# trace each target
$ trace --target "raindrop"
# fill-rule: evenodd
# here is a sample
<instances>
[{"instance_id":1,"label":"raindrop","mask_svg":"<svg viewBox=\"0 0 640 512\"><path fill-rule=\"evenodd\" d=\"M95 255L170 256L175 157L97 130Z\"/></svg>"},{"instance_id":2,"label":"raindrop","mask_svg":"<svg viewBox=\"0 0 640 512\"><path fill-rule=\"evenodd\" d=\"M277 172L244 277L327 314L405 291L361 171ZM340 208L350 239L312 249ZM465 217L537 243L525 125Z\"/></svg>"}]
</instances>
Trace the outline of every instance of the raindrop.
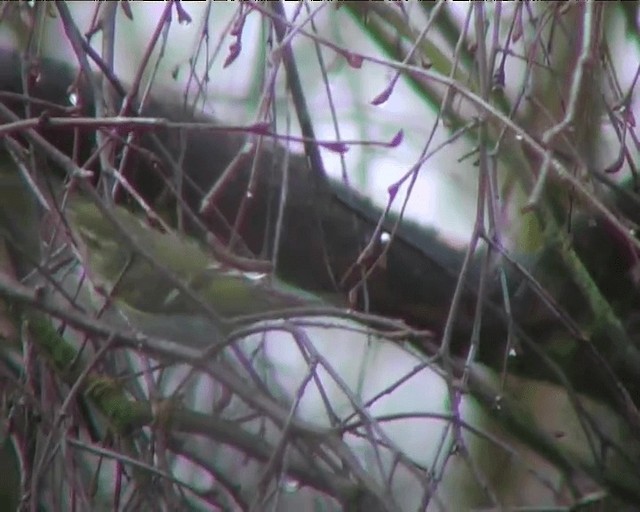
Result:
<instances>
[{"instance_id":1,"label":"raindrop","mask_svg":"<svg viewBox=\"0 0 640 512\"><path fill-rule=\"evenodd\" d=\"M248 279L252 281L259 281L263 280L267 278L267 274L263 273L253 272L245 272L243 275Z\"/></svg>"},{"instance_id":2,"label":"raindrop","mask_svg":"<svg viewBox=\"0 0 640 512\"><path fill-rule=\"evenodd\" d=\"M384 231L386 232L382 232L380 236L380 243L384 245L388 244L389 243L391 239L391 235L388 232Z\"/></svg>"},{"instance_id":3,"label":"raindrop","mask_svg":"<svg viewBox=\"0 0 640 512\"><path fill-rule=\"evenodd\" d=\"M298 491L300 487L300 482L297 480L289 478L290 479L284 479L282 486L283 491L289 493L293 493Z\"/></svg>"},{"instance_id":4,"label":"raindrop","mask_svg":"<svg viewBox=\"0 0 640 512\"><path fill-rule=\"evenodd\" d=\"M78 105L78 95L76 92L72 92L68 94L68 100L71 106L76 106Z\"/></svg>"}]
</instances>

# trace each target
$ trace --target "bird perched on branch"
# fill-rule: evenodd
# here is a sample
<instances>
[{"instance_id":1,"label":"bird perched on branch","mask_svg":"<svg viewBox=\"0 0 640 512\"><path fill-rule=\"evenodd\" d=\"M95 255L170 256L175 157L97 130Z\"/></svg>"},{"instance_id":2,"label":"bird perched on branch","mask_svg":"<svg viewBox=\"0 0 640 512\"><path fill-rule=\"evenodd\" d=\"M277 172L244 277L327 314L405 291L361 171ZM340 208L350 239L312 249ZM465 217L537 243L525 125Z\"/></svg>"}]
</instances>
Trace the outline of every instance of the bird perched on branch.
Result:
<instances>
[{"instance_id":1,"label":"bird perched on branch","mask_svg":"<svg viewBox=\"0 0 640 512\"><path fill-rule=\"evenodd\" d=\"M288 285L272 275L241 271L227 267L214 259L202 249L196 241L185 235L180 236L171 231L162 233L141 218L120 207L111 207L107 216L96 205L81 199L72 199L67 206L66 217L80 251L82 265L88 271L92 284L127 312L149 320L155 315L169 315L176 318L183 314L192 317L197 314L213 316L211 320L220 332L229 332L232 320L304 306L332 306L318 297Z\"/></svg>"},{"instance_id":2,"label":"bird perched on branch","mask_svg":"<svg viewBox=\"0 0 640 512\"><path fill-rule=\"evenodd\" d=\"M128 146L123 144L127 132L111 131L116 148L128 148L123 175L138 195L175 225L204 242L211 235L240 257L274 261L274 274L288 283L339 304L348 304L353 308L402 320L412 327L441 334L464 255L444 242L434 230L404 222L396 226L396 217L388 215L381 224L385 232L395 234L390 247L373 238L383 210L337 181L331 181L329 192L318 194L305 158L294 154L285 156L284 148L268 139L263 140L261 147L251 158L238 158L248 137L237 131L224 131L224 124L207 116L185 112L182 103L164 98L150 98L143 110L131 114L175 121L188 121L221 128L214 131L170 129L161 126L151 132L135 132ZM31 117L76 116L91 117L95 114L93 92L81 74L79 78L71 67L47 58L23 67L18 53L0 49L0 90L13 93L2 102L21 117L28 103ZM42 122L38 132L66 155L73 155L80 164L90 159L95 143L91 130L52 127ZM467 350L475 312L475 276L470 286L464 290L454 331L454 348L462 353ZM486 310L483 324L494 340L488 347L499 354L504 337L504 322ZM289 192L280 217L281 190L285 175ZM24 68L33 70L38 80L24 80L19 73ZM96 158L88 167L97 179L102 175ZM42 164L48 163L52 173L63 174L45 155ZM117 203L132 205L126 193L120 193ZM359 257L366 246L372 249L366 258ZM24 88L27 83L28 97L48 102L28 101ZM70 100L70 92L78 99L74 105ZM282 168L285 162L290 166L286 174ZM116 149L116 164L122 152ZM209 198L212 188L219 191ZM226 167L233 163L232 173Z\"/></svg>"}]
</instances>

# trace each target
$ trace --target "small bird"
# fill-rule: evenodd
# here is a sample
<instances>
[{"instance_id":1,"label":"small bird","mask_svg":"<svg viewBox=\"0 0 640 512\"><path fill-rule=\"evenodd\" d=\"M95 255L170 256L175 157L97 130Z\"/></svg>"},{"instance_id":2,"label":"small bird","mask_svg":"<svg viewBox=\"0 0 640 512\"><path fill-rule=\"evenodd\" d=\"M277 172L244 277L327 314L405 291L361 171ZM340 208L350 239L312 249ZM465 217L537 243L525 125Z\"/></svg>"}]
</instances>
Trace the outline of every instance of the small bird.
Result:
<instances>
[{"instance_id":1,"label":"small bird","mask_svg":"<svg viewBox=\"0 0 640 512\"><path fill-rule=\"evenodd\" d=\"M294 307L329 304L314 295L287 285L271 275L240 271L227 267L216 261L193 239L170 231L163 233L147 224L144 220L120 206L110 208L112 219L105 216L99 208L88 200L75 198L69 202L66 216L77 246L81 262L95 288L115 301L119 307L145 315L202 315L204 308L198 304L198 298L223 321L243 316L279 311ZM151 254L155 264L142 253ZM185 287L194 292L185 294ZM157 267L162 266L167 273Z\"/></svg>"}]
</instances>

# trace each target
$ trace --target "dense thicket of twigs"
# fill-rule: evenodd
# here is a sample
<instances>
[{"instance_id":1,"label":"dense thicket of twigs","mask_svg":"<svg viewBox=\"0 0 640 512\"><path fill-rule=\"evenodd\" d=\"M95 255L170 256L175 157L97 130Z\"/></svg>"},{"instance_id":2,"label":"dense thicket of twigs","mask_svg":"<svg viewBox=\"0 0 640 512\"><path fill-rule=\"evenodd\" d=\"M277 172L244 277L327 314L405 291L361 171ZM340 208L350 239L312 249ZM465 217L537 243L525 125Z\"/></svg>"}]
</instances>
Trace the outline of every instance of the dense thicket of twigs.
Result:
<instances>
[{"instance_id":1,"label":"dense thicket of twigs","mask_svg":"<svg viewBox=\"0 0 640 512\"><path fill-rule=\"evenodd\" d=\"M200 412L204 385L222 410L253 369L236 375L224 365L207 370L197 349L130 336L109 312L102 317L64 287L79 254L65 218L67 198L87 197L113 212L116 203L144 218L152 230L185 232L228 268L276 275L291 285L321 297L327 309L335 308L398 339L407 339L488 408L512 435L569 473L582 471L613 496L594 495L580 503L606 509L609 499L639 505L638 474L616 480L605 470L579 468L527 429L527 421L507 399L498 412L499 391L464 365L479 360L504 377L516 375L548 381L607 403L630 431L629 458L640 440L640 356L638 327L640 310L640 186L637 182L638 143L633 115L640 63L631 63L633 79L624 78L614 50L638 43L637 6L597 3L475 4L457 18L444 2L414 4L345 2L339 8L304 4L286 13L279 2L238 4L231 26L214 36L231 48L216 59L229 65L252 45L269 55L245 75L264 77L255 121L239 126L235 119L214 119L202 113L192 95L145 95L146 81L163 40L152 39L132 85L112 70L114 39L131 7L125 2L102 8L90 28L78 26L67 4L2 7L0 30L22 34L17 48L0 50L0 265L0 388L2 408L2 492L9 507L89 510L90 503L109 509L173 509L195 504L197 494L203 506L260 510L274 482L308 486L349 507L388 506L379 488L334 467L349 457L301 423L290 426L268 402L241 395L245 415L269 418L292 429L290 467L278 467L283 445L271 446L237 428L237 423ZM310 39L321 56L330 52L352 74L361 73L363 64L374 66L389 79L386 91L366 91L376 105L384 105L399 80L412 86L416 101L432 106L435 120L420 126L420 157L401 182L388 183L391 197L414 180L436 152L451 151L459 138L474 146L472 155L455 154L461 166L471 160L477 200L475 227L465 250L450 248L435 231L412 223L359 195L342 181L328 178L320 149L343 153L349 142L318 140L304 82L334 79L319 56L316 67L306 66L292 49L299 38ZM318 9L326 26L338 27L348 19L377 50L373 53L350 45L308 22L306 9ZM175 483L181 456L200 466L225 491L207 494ZM74 66L45 58L37 42L50 25L57 25L76 55ZM255 497L236 487L230 460L246 457L266 462ZM188 6L168 2L159 23L189 19ZM277 99L284 97L300 130L291 135L284 126ZM264 31L255 43L242 35L248 17L260 17ZM195 54L214 48L203 28ZM206 92L206 82L194 69L192 92ZM154 330L172 340L172 316ZM205 454L203 438L223 443L219 452ZM285 150L290 139L303 142L304 155ZM390 154L398 150L397 138L385 145ZM94 44L96 32L102 35L102 50ZM193 337L204 327L192 320ZM168 366L162 377L153 365Z\"/></svg>"}]
</instances>

